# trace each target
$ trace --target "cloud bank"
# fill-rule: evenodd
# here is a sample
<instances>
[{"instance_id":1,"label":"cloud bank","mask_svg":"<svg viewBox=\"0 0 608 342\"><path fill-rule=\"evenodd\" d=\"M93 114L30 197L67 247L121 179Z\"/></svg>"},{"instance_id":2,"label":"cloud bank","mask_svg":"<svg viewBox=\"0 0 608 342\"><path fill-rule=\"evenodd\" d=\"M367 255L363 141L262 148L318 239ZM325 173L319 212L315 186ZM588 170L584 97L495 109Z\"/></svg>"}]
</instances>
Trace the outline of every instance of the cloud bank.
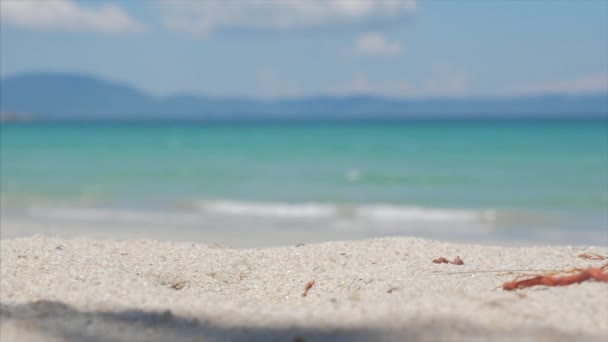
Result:
<instances>
[{"instance_id":1,"label":"cloud bank","mask_svg":"<svg viewBox=\"0 0 608 342\"><path fill-rule=\"evenodd\" d=\"M2 23L24 29L44 31L82 31L108 33L134 33L144 31L144 26L132 18L124 11L115 5L107 4L93 8L83 7L69 0L23 0L19 1L0 1L0 16Z\"/></svg>"},{"instance_id":2,"label":"cloud bank","mask_svg":"<svg viewBox=\"0 0 608 342\"><path fill-rule=\"evenodd\" d=\"M400 43L396 42L389 42L383 34L375 32L367 32L357 37L355 44L355 52L359 54L366 55L389 56L393 56L401 54L402 50Z\"/></svg>"},{"instance_id":3,"label":"cloud bank","mask_svg":"<svg viewBox=\"0 0 608 342\"><path fill-rule=\"evenodd\" d=\"M470 96L470 85L471 77L468 72L454 66L448 65L440 65L433 71L429 73L428 77L422 80L413 81L404 79L391 81L370 81L365 73L360 71L355 74L350 84L333 88L328 91L329 94L342 96L347 95L369 95L400 98L427 97L459 97Z\"/></svg>"},{"instance_id":4,"label":"cloud bank","mask_svg":"<svg viewBox=\"0 0 608 342\"><path fill-rule=\"evenodd\" d=\"M181 1L180 0L159 3L167 14L164 21L165 27L171 30L185 32L199 36L205 36L215 31L230 30L273 31L300 30L336 26L363 25L382 20L399 20L412 13L416 5L415 0L379 0L375 1L355 0L329 1L278 1L268 0L222 1L213 0L201 1Z\"/></svg>"},{"instance_id":5,"label":"cloud bank","mask_svg":"<svg viewBox=\"0 0 608 342\"><path fill-rule=\"evenodd\" d=\"M561 93L568 94L591 93L596 93L601 92L608 93L608 73L599 73L593 74L582 75L574 79L568 80L562 80L548 81L527 85L517 89L513 92L527 95L531 95L547 93Z\"/></svg>"}]
</instances>

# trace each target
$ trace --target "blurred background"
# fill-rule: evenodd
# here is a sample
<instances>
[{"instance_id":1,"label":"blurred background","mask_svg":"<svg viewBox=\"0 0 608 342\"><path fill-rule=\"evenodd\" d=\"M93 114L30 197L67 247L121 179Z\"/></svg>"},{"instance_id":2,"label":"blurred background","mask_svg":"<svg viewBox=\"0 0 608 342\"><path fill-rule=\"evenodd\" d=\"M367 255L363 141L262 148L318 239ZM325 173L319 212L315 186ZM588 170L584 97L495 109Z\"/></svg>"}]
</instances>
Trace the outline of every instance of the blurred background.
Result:
<instances>
[{"instance_id":1,"label":"blurred background","mask_svg":"<svg viewBox=\"0 0 608 342\"><path fill-rule=\"evenodd\" d=\"M608 1L297 1L143 1L1 0L0 5L0 218L2 238L42 234L112 238L149 238L223 243L240 248L401 235L464 242L503 244L608 244Z\"/></svg>"}]
</instances>

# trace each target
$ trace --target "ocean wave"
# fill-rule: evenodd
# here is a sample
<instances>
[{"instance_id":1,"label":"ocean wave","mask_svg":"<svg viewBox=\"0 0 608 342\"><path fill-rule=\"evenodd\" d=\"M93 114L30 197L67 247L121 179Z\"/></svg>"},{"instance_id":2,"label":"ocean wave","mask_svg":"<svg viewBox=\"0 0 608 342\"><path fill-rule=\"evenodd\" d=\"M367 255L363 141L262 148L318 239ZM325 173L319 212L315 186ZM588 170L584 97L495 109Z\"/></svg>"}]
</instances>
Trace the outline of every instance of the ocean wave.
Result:
<instances>
[{"instance_id":1,"label":"ocean wave","mask_svg":"<svg viewBox=\"0 0 608 342\"><path fill-rule=\"evenodd\" d=\"M293 204L287 203L251 202L218 200L216 201L204 201L196 203L193 207L198 210L215 214L277 218L346 218L389 221L424 221L441 222L445 221L472 222L483 222L496 220L497 214L495 210L475 210L431 208L415 206L380 205L346 205L315 203L305 203Z\"/></svg>"},{"instance_id":2,"label":"ocean wave","mask_svg":"<svg viewBox=\"0 0 608 342\"><path fill-rule=\"evenodd\" d=\"M106 221L132 223L166 224L185 223L195 223L200 220L200 215L193 213L182 213L166 211L167 212L138 211L119 209L95 208L53 207L35 207L27 209L27 215L32 218L55 220L80 221L92 222L97 221Z\"/></svg>"},{"instance_id":3,"label":"ocean wave","mask_svg":"<svg viewBox=\"0 0 608 342\"><path fill-rule=\"evenodd\" d=\"M333 220L369 222L382 222L441 223L445 222L460 223L479 223L496 221L498 216L496 210L476 210L433 208L416 206L382 205L367 204L351 205L312 202L305 203L255 202L221 200L205 200L182 205L178 209L154 210L131 210L120 208L56 207L31 207L26 211L29 217L56 220L91 221L117 221L131 223L173 224L194 224L204 221L208 216L232 218L248 218L284 220Z\"/></svg>"},{"instance_id":4,"label":"ocean wave","mask_svg":"<svg viewBox=\"0 0 608 342\"><path fill-rule=\"evenodd\" d=\"M358 208L356 212L358 217L377 220L405 221L444 222L483 222L496 220L496 212L493 210L472 210L450 209L444 209L417 207L382 205L384 206L365 206Z\"/></svg>"},{"instance_id":5,"label":"ocean wave","mask_svg":"<svg viewBox=\"0 0 608 342\"><path fill-rule=\"evenodd\" d=\"M323 204L311 203L294 204L282 203L262 203L252 202L230 201L219 200L217 201L205 201L197 203L194 207L202 211L219 214L223 214L243 216L271 217L288 218L323 218L337 216L336 206Z\"/></svg>"}]
</instances>

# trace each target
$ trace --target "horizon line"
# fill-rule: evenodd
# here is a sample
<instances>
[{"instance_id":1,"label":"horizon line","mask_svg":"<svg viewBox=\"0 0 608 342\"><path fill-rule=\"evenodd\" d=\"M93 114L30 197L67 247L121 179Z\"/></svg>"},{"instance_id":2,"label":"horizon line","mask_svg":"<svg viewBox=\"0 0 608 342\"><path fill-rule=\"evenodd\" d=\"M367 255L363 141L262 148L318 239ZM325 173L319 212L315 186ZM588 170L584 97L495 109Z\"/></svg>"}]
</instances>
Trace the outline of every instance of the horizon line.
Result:
<instances>
[{"instance_id":1,"label":"horizon line","mask_svg":"<svg viewBox=\"0 0 608 342\"><path fill-rule=\"evenodd\" d=\"M7 79L28 76L51 76L78 77L109 84L126 87L144 96L159 99L167 99L179 97L191 97L212 99L219 100L245 100L257 102L269 103L285 101L319 99L335 99L366 98L393 101L422 101L445 100L463 101L472 100L489 100L518 99L542 97L556 97L573 98L596 97L604 97L608 98L608 91L566 92L551 91L534 93L514 93L479 95L433 95L411 96L394 96L378 94L367 92L355 92L342 94L329 92L323 93L297 95L293 96L278 96L274 97L243 95L213 95L197 93L189 91L180 91L162 95L143 90L139 87L127 81L118 80L104 77L96 74L84 72L40 70L36 71L19 72L6 75L0 74L0 81L5 82Z\"/></svg>"}]
</instances>

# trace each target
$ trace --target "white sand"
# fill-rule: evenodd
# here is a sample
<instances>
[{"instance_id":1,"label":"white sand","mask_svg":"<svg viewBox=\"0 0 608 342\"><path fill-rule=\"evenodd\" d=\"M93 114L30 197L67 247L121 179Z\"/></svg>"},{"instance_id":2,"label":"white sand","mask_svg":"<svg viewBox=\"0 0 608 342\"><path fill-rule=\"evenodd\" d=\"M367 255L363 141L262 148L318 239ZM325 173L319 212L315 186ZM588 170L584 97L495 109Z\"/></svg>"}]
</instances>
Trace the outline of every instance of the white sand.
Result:
<instances>
[{"instance_id":1,"label":"white sand","mask_svg":"<svg viewBox=\"0 0 608 342\"><path fill-rule=\"evenodd\" d=\"M608 284L590 281L563 287L536 287L509 293L497 287L521 274L538 272L492 272L452 273L459 272L501 270L559 270L603 265L606 261L583 260L577 256L583 252L608 255L607 247L536 247L516 248L450 244L413 238L393 238L347 242L334 242L293 247L240 250L200 244L149 241L113 241L35 237L1 241L0 322L0 340L5 341L61 340L122 341L236 340L265 340L272 339L292 341L331 340L459 340L475 338L485 340L603 340L608 338ZM464 266L431 263L432 259L442 256L451 259L458 255L465 261ZM305 284L312 280L316 282L305 299L301 296Z\"/></svg>"}]
</instances>

